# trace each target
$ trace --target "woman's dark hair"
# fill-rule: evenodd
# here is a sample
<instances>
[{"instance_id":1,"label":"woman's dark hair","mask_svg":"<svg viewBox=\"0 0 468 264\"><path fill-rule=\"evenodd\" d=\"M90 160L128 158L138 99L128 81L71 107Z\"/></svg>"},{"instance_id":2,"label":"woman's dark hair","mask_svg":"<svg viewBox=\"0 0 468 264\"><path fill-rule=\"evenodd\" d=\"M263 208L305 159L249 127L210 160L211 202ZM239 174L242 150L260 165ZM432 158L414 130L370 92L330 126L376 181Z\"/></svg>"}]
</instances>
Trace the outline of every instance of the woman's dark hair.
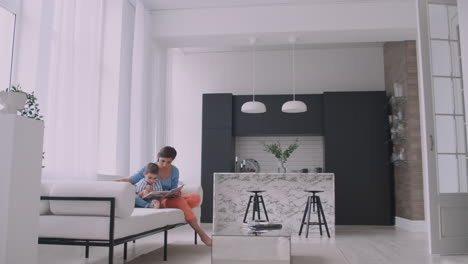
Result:
<instances>
[{"instance_id":1,"label":"woman's dark hair","mask_svg":"<svg viewBox=\"0 0 468 264\"><path fill-rule=\"evenodd\" d=\"M168 146L164 146L166 147L161 148L158 154L158 158L162 158L160 157L166 158L170 158L175 159L176 155L177 157L177 152L174 147Z\"/></svg>"},{"instance_id":2,"label":"woman's dark hair","mask_svg":"<svg viewBox=\"0 0 468 264\"><path fill-rule=\"evenodd\" d=\"M146 167L145 166L144 174L153 174L157 175L159 171L159 168L156 163L148 163Z\"/></svg>"}]
</instances>

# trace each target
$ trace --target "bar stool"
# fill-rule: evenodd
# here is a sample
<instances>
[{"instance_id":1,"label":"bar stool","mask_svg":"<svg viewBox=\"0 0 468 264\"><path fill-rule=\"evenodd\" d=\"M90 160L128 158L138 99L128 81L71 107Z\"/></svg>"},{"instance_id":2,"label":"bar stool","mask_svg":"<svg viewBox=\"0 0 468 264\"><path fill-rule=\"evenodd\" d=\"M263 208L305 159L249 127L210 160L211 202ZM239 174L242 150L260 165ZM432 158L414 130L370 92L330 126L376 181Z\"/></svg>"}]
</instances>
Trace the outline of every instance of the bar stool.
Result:
<instances>
[{"instance_id":1,"label":"bar stool","mask_svg":"<svg viewBox=\"0 0 468 264\"><path fill-rule=\"evenodd\" d=\"M303 227L305 224L307 227L306 234L306 238L308 238L309 230L309 226L312 225L318 225L319 227L321 237L323 233L322 230L322 225L324 225L326 229L327 235L330 239L330 235L328 227L320 198L317 194L322 192L324 191L311 190L307 190L304 192L312 193L312 195L309 195L307 201L299 232L299 236L301 235ZM318 222L311 222L310 220L311 212L315 212L315 207L317 204L317 210ZM307 220L305 223L306 215L307 216ZM311 209L312 206L312 211Z\"/></svg>"},{"instance_id":2,"label":"bar stool","mask_svg":"<svg viewBox=\"0 0 468 264\"><path fill-rule=\"evenodd\" d=\"M251 191L246 191L252 193L255 195L250 195L248 204L245 213L243 221L243 223L246 223L246 220L250 206L251 202L253 205L252 220L261 220L260 211L260 204L262 204L265 216L267 221L269 221L269 220L267 212L264 201L263 196L258 194L266 191L257 190L253 190ZM255 219L255 213L257 212L258 219Z\"/></svg>"}]
</instances>

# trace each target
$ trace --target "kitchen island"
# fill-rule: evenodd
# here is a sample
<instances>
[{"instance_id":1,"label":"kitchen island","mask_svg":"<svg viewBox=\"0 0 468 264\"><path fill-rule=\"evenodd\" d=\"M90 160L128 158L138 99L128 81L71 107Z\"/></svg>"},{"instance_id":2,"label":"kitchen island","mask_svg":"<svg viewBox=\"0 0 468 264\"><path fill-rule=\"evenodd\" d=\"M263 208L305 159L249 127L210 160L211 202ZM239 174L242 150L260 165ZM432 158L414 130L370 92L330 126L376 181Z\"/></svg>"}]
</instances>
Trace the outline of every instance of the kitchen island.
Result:
<instances>
[{"instance_id":1,"label":"kitchen island","mask_svg":"<svg viewBox=\"0 0 468 264\"><path fill-rule=\"evenodd\" d=\"M230 226L241 226L250 194L247 190L262 190L266 192L262 193L264 199L270 222L279 223L283 224L283 228L289 229L293 236L297 236L300 227L308 194L303 190L321 190L325 192L319 194L321 199L324 212L331 235L334 236L335 232L334 180L334 173L214 173L213 216L213 228L215 231L224 229ZM320 236L317 226L311 226L309 237ZM251 219L252 215L252 205L249 210L247 220ZM317 214L312 214L311 221L317 222ZM263 207L260 214L264 219ZM323 238L327 237L325 232Z\"/></svg>"}]
</instances>

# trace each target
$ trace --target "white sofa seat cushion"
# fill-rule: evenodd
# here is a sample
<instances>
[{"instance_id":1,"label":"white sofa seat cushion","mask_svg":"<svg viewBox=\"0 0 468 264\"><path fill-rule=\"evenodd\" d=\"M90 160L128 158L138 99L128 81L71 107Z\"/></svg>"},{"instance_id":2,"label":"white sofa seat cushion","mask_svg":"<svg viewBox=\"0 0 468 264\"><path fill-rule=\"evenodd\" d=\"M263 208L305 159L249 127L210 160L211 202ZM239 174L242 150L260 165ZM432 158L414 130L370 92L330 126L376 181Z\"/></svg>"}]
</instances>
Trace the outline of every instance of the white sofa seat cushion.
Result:
<instances>
[{"instance_id":1,"label":"white sofa seat cushion","mask_svg":"<svg viewBox=\"0 0 468 264\"><path fill-rule=\"evenodd\" d=\"M81 182L57 182L51 187L50 196L69 197L112 197L116 198L115 207L115 216L121 218L129 217L133 212L135 201L135 190L134 186L126 182L114 182L85 181ZM51 213L55 215L84 216L110 216L110 202L106 201L68 201L50 200L50 207Z\"/></svg>"},{"instance_id":2,"label":"white sofa seat cushion","mask_svg":"<svg viewBox=\"0 0 468 264\"><path fill-rule=\"evenodd\" d=\"M109 217L95 216L72 216L50 215L42 215L39 220L39 237L87 239L89 240L96 239L109 239ZM131 216L126 218L115 218L115 226L114 239L121 238L174 224L185 223L184 215L182 211L178 209L157 209L135 208Z\"/></svg>"}]
</instances>

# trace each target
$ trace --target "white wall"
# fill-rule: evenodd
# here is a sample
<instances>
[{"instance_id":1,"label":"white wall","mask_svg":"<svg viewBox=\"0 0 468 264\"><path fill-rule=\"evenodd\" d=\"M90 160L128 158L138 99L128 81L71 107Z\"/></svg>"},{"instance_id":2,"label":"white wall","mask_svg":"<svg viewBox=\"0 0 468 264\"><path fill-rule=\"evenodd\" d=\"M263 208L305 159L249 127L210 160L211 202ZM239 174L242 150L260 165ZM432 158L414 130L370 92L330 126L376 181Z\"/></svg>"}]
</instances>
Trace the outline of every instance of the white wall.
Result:
<instances>
[{"instance_id":1,"label":"white wall","mask_svg":"<svg viewBox=\"0 0 468 264\"><path fill-rule=\"evenodd\" d=\"M9 87L10 81L11 63L13 48L12 50L13 44L14 28L15 18L14 14L11 13L0 5L0 31L2 35L0 39L0 90L3 90Z\"/></svg>"},{"instance_id":2,"label":"white wall","mask_svg":"<svg viewBox=\"0 0 468 264\"><path fill-rule=\"evenodd\" d=\"M0 0L0 6L4 7L5 8L11 12L16 13L20 12L19 11L19 7L21 2L21 0Z\"/></svg>"},{"instance_id":3,"label":"white wall","mask_svg":"<svg viewBox=\"0 0 468 264\"><path fill-rule=\"evenodd\" d=\"M177 148L179 154L175 162L181 171L181 178L187 183L200 184L201 160L202 93L218 93L251 94L251 52L240 52L185 54L173 49L169 54L168 69L167 112L167 142ZM296 57L297 93L317 94L327 91L355 91L384 90L384 75L383 52L382 47L365 47L359 48L321 49L297 50ZM291 94L291 53L288 49L281 51L260 51L257 55L257 87L256 91L260 94Z\"/></svg>"}]
</instances>

